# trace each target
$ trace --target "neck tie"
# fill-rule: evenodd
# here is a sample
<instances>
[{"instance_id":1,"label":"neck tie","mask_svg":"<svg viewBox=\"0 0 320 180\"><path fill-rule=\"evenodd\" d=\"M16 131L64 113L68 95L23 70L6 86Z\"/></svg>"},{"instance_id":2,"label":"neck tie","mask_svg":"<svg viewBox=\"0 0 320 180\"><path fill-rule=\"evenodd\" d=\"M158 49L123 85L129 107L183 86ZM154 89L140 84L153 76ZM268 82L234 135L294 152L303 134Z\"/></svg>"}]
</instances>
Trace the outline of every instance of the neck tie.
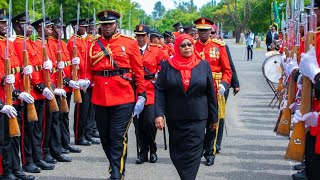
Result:
<instances>
[{"instance_id":1,"label":"neck tie","mask_svg":"<svg viewBox=\"0 0 320 180\"><path fill-rule=\"evenodd\" d=\"M141 48L140 51L140 52L142 56L144 52Z\"/></svg>"}]
</instances>

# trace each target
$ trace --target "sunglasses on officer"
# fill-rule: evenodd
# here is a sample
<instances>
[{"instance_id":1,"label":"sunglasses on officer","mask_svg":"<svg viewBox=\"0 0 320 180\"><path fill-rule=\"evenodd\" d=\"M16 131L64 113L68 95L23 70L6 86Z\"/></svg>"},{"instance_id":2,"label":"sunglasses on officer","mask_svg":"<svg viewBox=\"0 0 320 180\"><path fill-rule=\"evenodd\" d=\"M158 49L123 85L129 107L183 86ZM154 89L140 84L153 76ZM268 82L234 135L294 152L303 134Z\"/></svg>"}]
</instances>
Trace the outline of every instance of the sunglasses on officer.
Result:
<instances>
[{"instance_id":1,"label":"sunglasses on officer","mask_svg":"<svg viewBox=\"0 0 320 180\"><path fill-rule=\"evenodd\" d=\"M188 45L188 47L192 47L194 45L191 43L182 43L184 44L180 44L181 49L182 48L186 48Z\"/></svg>"}]
</instances>

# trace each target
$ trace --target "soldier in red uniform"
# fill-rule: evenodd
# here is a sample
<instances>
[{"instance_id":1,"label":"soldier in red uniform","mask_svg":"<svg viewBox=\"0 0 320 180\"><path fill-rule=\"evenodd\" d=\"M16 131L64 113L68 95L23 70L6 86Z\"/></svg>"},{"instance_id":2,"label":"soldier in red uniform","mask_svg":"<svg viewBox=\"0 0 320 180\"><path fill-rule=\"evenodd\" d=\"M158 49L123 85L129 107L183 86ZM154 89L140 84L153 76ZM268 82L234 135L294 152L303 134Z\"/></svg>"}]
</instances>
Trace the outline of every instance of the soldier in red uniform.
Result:
<instances>
[{"instance_id":1,"label":"soldier in red uniform","mask_svg":"<svg viewBox=\"0 0 320 180\"><path fill-rule=\"evenodd\" d=\"M82 103L77 103L75 107L74 117L75 117L74 125L75 143L78 145L89 146L93 144L100 144L100 140L86 136L86 129L90 115L89 111L91 103L90 104L91 94L92 88L88 86L90 86L91 74L89 58L86 58L86 54L87 50L86 41L82 37L86 32L88 26L87 19L83 18L79 20L79 28L77 33L76 31L76 38L77 56L72 58L72 63L79 66L78 73L78 80L81 90ZM72 56L72 52L74 41L75 36L72 36L69 40L67 46L69 52L71 58ZM71 25L75 27L77 23L76 19L70 21Z\"/></svg>"},{"instance_id":2,"label":"soldier in red uniform","mask_svg":"<svg viewBox=\"0 0 320 180\"><path fill-rule=\"evenodd\" d=\"M172 34L173 34L176 39L180 34L183 34L183 24L182 26L181 22L178 22L173 25L173 26L175 30Z\"/></svg>"},{"instance_id":3,"label":"soldier in red uniform","mask_svg":"<svg viewBox=\"0 0 320 180\"><path fill-rule=\"evenodd\" d=\"M8 80L5 82L14 84L13 97L13 107L16 109L18 122L21 128L22 115L23 107L23 103L34 103L34 99L29 93L23 92L21 73L22 73L22 67L20 59L19 59L15 50L14 44L10 40L7 48L6 45L6 39L5 35L8 27L8 19L6 19L3 10L0 14L0 63L2 67L0 71L1 76L4 74L4 70L3 66L5 62L5 49L8 48L9 54L9 58L11 66L11 75L5 78L9 79L13 78L13 82L8 82ZM9 133L8 124L9 116L2 116L1 121L5 128L0 130L3 131L3 140L2 157L3 174L0 179L13 179L17 178L22 179L35 179L35 177L31 175L31 176L25 174L21 169L19 153L19 145L20 137L10 137ZM23 72L30 74L32 73L32 66L27 66L23 68ZM3 90L4 87L2 83L0 86L2 97L3 99L5 93ZM0 77L1 80L5 77Z\"/></svg>"},{"instance_id":4,"label":"soldier in red uniform","mask_svg":"<svg viewBox=\"0 0 320 180\"><path fill-rule=\"evenodd\" d=\"M219 101L220 96L224 96L225 92L229 87L231 82L232 72L229 61L224 42L220 41L216 39L211 39L210 37L212 25L215 23L211 20L206 18L200 18L194 21L198 30L199 35L199 39L195 43L195 48L198 53L203 57L201 58L209 62L215 81L215 89L218 91L214 93L216 93ZM210 124L207 124L207 128L204 145L204 156L206 159L206 165L209 166L213 165L216 151L216 144L218 129L215 131L211 131ZM219 117L219 126L223 127L224 123L223 117ZM220 112L224 107L218 107ZM224 98L221 98L222 103ZM221 106L221 103L217 103Z\"/></svg>"},{"instance_id":5,"label":"soldier in red uniform","mask_svg":"<svg viewBox=\"0 0 320 180\"><path fill-rule=\"evenodd\" d=\"M90 102L89 117L88 115L87 125L85 131L86 140L87 138L89 141L94 138L99 138L99 134L97 129L96 124L94 109L94 105L91 103ZM89 53L88 55L89 48L93 38L95 37L98 31L96 27L96 22L92 21L95 19L91 18L88 20L87 35L86 40L85 38L87 48L86 51L86 59L88 59Z\"/></svg>"},{"instance_id":6,"label":"soldier in red uniform","mask_svg":"<svg viewBox=\"0 0 320 180\"><path fill-rule=\"evenodd\" d=\"M49 39L49 42L51 42L57 46L57 51L58 49L58 45L60 42L60 49L64 65L62 65L63 69L64 76L63 79L64 90L66 91L67 101L70 110L70 104L72 93L72 89L79 89L80 87L78 82L72 80L71 71L72 71L71 66L71 58L67 48L67 44L62 40L59 42L58 38L62 33L62 29L60 28L65 26L63 23L61 26L61 22L60 18L56 18L50 21L53 23L52 31L53 30L52 34L52 38ZM71 145L70 142L69 120L69 112L65 113L62 112L61 116L60 117L60 124L61 138L62 152L69 151L75 153L80 153L81 151L82 150L78 148Z\"/></svg>"},{"instance_id":7,"label":"soldier in red uniform","mask_svg":"<svg viewBox=\"0 0 320 180\"><path fill-rule=\"evenodd\" d=\"M134 116L139 116L147 99L146 94L143 65L138 45L136 41L132 38L121 34L117 31L118 26L117 21L121 16L119 13L109 10L104 10L97 14L101 28L101 36L93 40L89 53L93 77L93 90L91 102L95 105L97 125L99 132L103 148L110 164L109 171L111 175L110 179L124 179L127 148L127 132L129 128L132 111ZM135 83L131 82L134 75Z\"/></svg>"},{"instance_id":8,"label":"soldier in red uniform","mask_svg":"<svg viewBox=\"0 0 320 180\"><path fill-rule=\"evenodd\" d=\"M168 51L166 52L170 55L168 56L172 56L176 53L174 51L173 42L175 37L173 36L172 32L168 31L165 31L163 34L164 40L164 44L161 46L163 46L165 51Z\"/></svg>"},{"instance_id":9,"label":"soldier in red uniform","mask_svg":"<svg viewBox=\"0 0 320 180\"><path fill-rule=\"evenodd\" d=\"M150 150L150 162L155 163L158 158L156 153L157 147L155 141L156 134L157 130L154 123L155 116L154 115L154 95L155 91L154 88L154 84L156 80L159 69L158 63L159 65L163 59L163 53L161 45L152 44L148 42L148 36L150 32L150 27L143 25L137 25L135 30L134 30L140 50L140 53L142 57L144 72L145 83L148 101L146 103L144 109L139 116L135 125L138 130L138 134L140 150L138 159L136 161L137 164L141 164L148 161L148 153Z\"/></svg>"},{"instance_id":10,"label":"soldier in red uniform","mask_svg":"<svg viewBox=\"0 0 320 180\"><path fill-rule=\"evenodd\" d=\"M305 121L306 127L309 127L309 131L307 128L306 138L305 159L305 170L292 175L293 180L302 179L308 179L315 180L320 178L319 165L320 167L320 120L319 116L320 108L320 70L319 66L320 62L320 27L318 27L317 29L316 50L314 47L310 47L309 51L301 55L301 60L299 64L299 70L303 75L308 77L312 81L314 89L315 94L315 98L313 98L312 107L312 111L306 114L301 117L301 114L296 111L295 118L299 120ZM315 3L315 11L314 11L317 15L317 26L320 26L320 3L317 0ZM300 117L296 118L297 115L300 115ZM306 33L304 37L307 37Z\"/></svg>"}]
</instances>

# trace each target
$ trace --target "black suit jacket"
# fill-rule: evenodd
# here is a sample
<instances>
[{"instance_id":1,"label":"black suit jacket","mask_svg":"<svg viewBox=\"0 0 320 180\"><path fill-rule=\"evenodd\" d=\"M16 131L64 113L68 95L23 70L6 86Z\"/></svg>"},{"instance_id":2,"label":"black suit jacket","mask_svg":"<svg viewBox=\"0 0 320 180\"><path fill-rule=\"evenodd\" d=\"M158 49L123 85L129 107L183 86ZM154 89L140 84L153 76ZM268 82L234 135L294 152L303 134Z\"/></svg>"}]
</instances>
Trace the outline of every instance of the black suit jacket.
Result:
<instances>
[{"instance_id":1,"label":"black suit jacket","mask_svg":"<svg viewBox=\"0 0 320 180\"><path fill-rule=\"evenodd\" d=\"M198 120L209 119L207 120L214 123L218 122L218 116L217 101L215 93L211 70L209 65L207 61L202 60L197 66L192 69L191 80L187 92L184 90L181 78L181 73L177 70L170 66L168 62L164 61L155 86L155 113L156 117L165 116L170 119L200 119Z\"/></svg>"},{"instance_id":2,"label":"black suit jacket","mask_svg":"<svg viewBox=\"0 0 320 180\"><path fill-rule=\"evenodd\" d=\"M229 50L229 49L228 45L224 46L226 47L226 49L230 65L230 66L232 70L232 76L231 80L230 87L235 88L240 87L240 86L237 74L236 69L233 62L231 54Z\"/></svg>"},{"instance_id":3,"label":"black suit jacket","mask_svg":"<svg viewBox=\"0 0 320 180\"><path fill-rule=\"evenodd\" d=\"M266 44L268 48L271 44L272 42L272 35L270 30L267 34L266 39ZM274 40L278 40L279 38L278 34L276 32L274 35Z\"/></svg>"}]
</instances>

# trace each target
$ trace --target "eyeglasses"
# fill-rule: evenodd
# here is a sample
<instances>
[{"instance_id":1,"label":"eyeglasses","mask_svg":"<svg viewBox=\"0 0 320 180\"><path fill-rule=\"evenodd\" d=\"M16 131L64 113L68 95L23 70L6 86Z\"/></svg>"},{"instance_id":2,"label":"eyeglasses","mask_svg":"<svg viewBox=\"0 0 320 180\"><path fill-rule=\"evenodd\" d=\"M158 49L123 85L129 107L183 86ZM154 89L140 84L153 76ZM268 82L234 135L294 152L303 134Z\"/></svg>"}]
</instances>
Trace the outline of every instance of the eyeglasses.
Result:
<instances>
[{"instance_id":1,"label":"eyeglasses","mask_svg":"<svg viewBox=\"0 0 320 180\"><path fill-rule=\"evenodd\" d=\"M191 47L194 45L191 43L183 43L185 44L180 44L180 47L183 48L188 47L186 46Z\"/></svg>"}]
</instances>

